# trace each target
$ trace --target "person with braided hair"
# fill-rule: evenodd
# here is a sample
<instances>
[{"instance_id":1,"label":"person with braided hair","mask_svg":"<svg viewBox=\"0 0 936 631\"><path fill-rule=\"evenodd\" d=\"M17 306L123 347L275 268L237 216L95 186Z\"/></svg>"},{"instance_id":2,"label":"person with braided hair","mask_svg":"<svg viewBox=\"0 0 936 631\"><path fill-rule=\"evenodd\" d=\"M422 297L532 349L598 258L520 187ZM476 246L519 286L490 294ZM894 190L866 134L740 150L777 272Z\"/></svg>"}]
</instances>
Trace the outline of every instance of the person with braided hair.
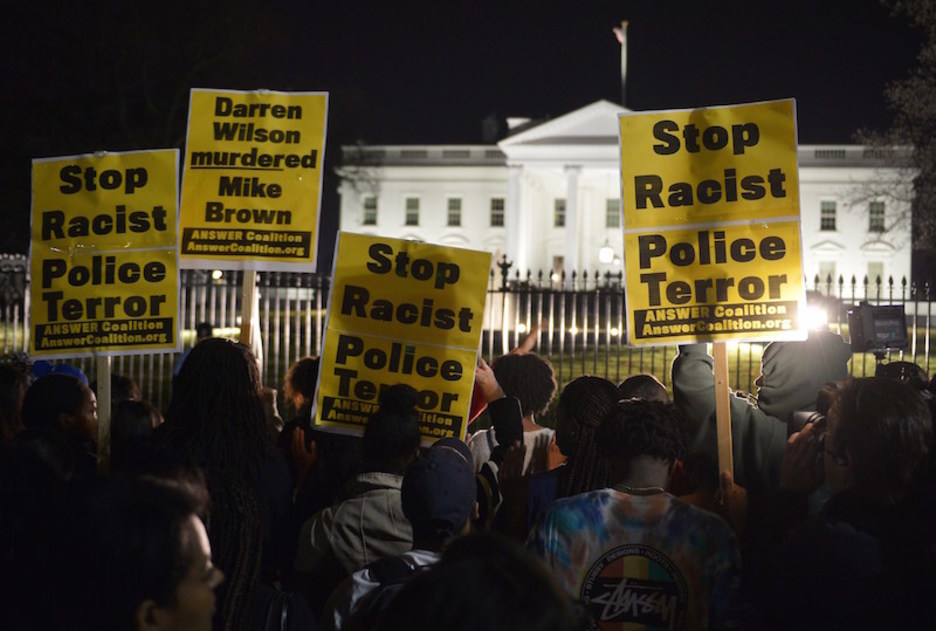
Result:
<instances>
[{"instance_id":1,"label":"person with braided hair","mask_svg":"<svg viewBox=\"0 0 936 631\"><path fill-rule=\"evenodd\" d=\"M559 451L568 458L566 463L552 470L536 473L531 476L527 508L527 530L533 526L551 502L560 497L566 497L606 487L610 484L607 460L598 451L595 433L616 407L619 398L618 389L611 381L595 376L582 376L567 384L560 394L556 410L556 423L555 438Z\"/></svg>"},{"instance_id":2,"label":"person with braided hair","mask_svg":"<svg viewBox=\"0 0 936 631\"><path fill-rule=\"evenodd\" d=\"M213 502L208 534L218 565L229 579L220 592L215 629L239 628L237 621L247 619L258 581L271 585L292 549L290 532L294 532L292 509L292 483L285 459L274 447L264 413L261 383L257 363L246 346L224 338L208 338L201 341L191 350L175 381L165 421L156 431L155 443L163 464L195 465L203 470ZM247 527L260 527L262 546L248 549L233 534ZM244 555L261 555L259 579L242 575L246 568L255 566L256 559L247 559ZM256 502L253 524L244 524L244 507Z\"/></svg>"},{"instance_id":3,"label":"person with braided hair","mask_svg":"<svg viewBox=\"0 0 936 631\"><path fill-rule=\"evenodd\" d=\"M530 535L528 545L544 559L561 586L574 598L581 599L592 617L592 628L630 623L652 627L683 628L735 628L743 626L743 611L740 600L741 564L737 540L724 519L680 500L666 491L674 467L683 447L682 435L672 407L654 401L628 400L620 402L609 418L596 432L597 443L608 458L613 486L554 501Z\"/></svg>"}]
</instances>

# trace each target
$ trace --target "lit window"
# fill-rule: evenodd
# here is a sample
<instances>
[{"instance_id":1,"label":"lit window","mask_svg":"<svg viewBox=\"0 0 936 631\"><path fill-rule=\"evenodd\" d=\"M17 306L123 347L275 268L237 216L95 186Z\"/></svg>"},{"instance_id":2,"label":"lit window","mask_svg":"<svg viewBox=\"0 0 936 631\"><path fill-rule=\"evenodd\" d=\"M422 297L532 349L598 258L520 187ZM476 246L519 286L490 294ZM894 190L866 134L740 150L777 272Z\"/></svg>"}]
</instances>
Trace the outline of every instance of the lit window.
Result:
<instances>
[{"instance_id":1,"label":"lit window","mask_svg":"<svg viewBox=\"0 0 936 631\"><path fill-rule=\"evenodd\" d=\"M885 204L881 201L874 201L870 203L869 210L869 232L885 232Z\"/></svg>"},{"instance_id":2,"label":"lit window","mask_svg":"<svg viewBox=\"0 0 936 631\"><path fill-rule=\"evenodd\" d=\"M493 227L503 227L504 225L505 202L504 198L492 198L490 205L490 225Z\"/></svg>"},{"instance_id":3,"label":"lit window","mask_svg":"<svg viewBox=\"0 0 936 631\"><path fill-rule=\"evenodd\" d=\"M363 225L368 225L372 226L377 224L377 198L374 196L366 196L363 201Z\"/></svg>"},{"instance_id":4,"label":"lit window","mask_svg":"<svg viewBox=\"0 0 936 631\"><path fill-rule=\"evenodd\" d=\"M564 256L552 256L552 271L555 276L560 277L564 270Z\"/></svg>"},{"instance_id":5,"label":"lit window","mask_svg":"<svg viewBox=\"0 0 936 631\"><path fill-rule=\"evenodd\" d=\"M819 282L819 289L822 293L826 291L830 282L832 283L834 292L834 286L837 281L836 276L836 263L833 261L820 261L818 270Z\"/></svg>"},{"instance_id":6,"label":"lit window","mask_svg":"<svg viewBox=\"0 0 936 631\"><path fill-rule=\"evenodd\" d=\"M820 230L825 231L832 231L836 230L836 201L821 201L820 206Z\"/></svg>"},{"instance_id":7,"label":"lit window","mask_svg":"<svg viewBox=\"0 0 936 631\"><path fill-rule=\"evenodd\" d=\"M868 265L867 276L869 284L875 285L879 282L884 283L884 266L883 262L869 262Z\"/></svg>"},{"instance_id":8,"label":"lit window","mask_svg":"<svg viewBox=\"0 0 936 631\"><path fill-rule=\"evenodd\" d=\"M461 226L461 220L462 202L461 198L449 198L447 204L447 226Z\"/></svg>"},{"instance_id":9,"label":"lit window","mask_svg":"<svg viewBox=\"0 0 936 631\"><path fill-rule=\"evenodd\" d=\"M563 198L558 198L554 200L554 227L564 227L566 218L566 200Z\"/></svg>"},{"instance_id":10,"label":"lit window","mask_svg":"<svg viewBox=\"0 0 936 631\"><path fill-rule=\"evenodd\" d=\"M620 199L606 199L606 228L620 228L621 224L620 209Z\"/></svg>"},{"instance_id":11,"label":"lit window","mask_svg":"<svg viewBox=\"0 0 936 631\"><path fill-rule=\"evenodd\" d=\"M415 226L419 225L419 218L420 202L419 198L406 198L406 204L405 225L410 226Z\"/></svg>"}]
</instances>

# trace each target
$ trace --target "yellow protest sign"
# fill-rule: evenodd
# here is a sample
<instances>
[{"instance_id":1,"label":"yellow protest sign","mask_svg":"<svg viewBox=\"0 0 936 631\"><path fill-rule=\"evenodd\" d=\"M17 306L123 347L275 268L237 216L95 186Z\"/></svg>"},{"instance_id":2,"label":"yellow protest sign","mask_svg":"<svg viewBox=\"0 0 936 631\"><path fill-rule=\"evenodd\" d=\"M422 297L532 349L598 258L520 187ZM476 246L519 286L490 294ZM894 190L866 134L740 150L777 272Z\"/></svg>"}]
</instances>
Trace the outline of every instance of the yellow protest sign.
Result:
<instances>
[{"instance_id":1,"label":"yellow protest sign","mask_svg":"<svg viewBox=\"0 0 936 631\"><path fill-rule=\"evenodd\" d=\"M370 415L375 411L382 388L399 383L411 384L419 393L417 407L423 439L427 443L443 437L464 437L474 378L474 370L482 328L482 320L490 260L490 253L349 233L340 233L335 255L334 274L320 368L315 423L327 430L343 433L361 433Z\"/></svg>"},{"instance_id":2,"label":"yellow protest sign","mask_svg":"<svg viewBox=\"0 0 936 631\"><path fill-rule=\"evenodd\" d=\"M191 95L180 214L180 257L185 267L298 271L307 271L315 262L320 209L327 115L327 93L217 90L193 89Z\"/></svg>"},{"instance_id":3,"label":"yellow protest sign","mask_svg":"<svg viewBox=\"0 0 936 631\"><path fill-rule=\"evenodd\" d=\"M798 318L805 302L799 217L799 192L794 101L780 101L705 109L625 114L621 116L621 161L628 333L630 344L679 343L704 340L803 339Z\"/></svg>"},{"instance_id":4,"label":"yellow protest sign","mask_svg":"<svg viewBox=\"0 0 936 631\"><path fill-rule=\"evenodd\" d=\"M74 356L93 352L105 355L127 354L138 351L178 351L178 278L176 214L178 159L177 149L38 159L33 161L32 239L30 255L31 287L31 354L47 356Z\"/></svg>"}]
</instances>

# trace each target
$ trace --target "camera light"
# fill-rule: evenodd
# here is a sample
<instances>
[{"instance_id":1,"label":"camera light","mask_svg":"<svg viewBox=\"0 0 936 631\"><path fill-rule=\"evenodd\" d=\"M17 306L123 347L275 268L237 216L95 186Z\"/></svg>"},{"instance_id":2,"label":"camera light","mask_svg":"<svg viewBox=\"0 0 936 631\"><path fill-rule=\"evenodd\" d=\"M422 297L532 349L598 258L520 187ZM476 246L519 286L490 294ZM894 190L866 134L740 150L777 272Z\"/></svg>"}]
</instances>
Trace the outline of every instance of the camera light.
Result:
<instances>
[{"instance_id":1,"label":"camera light","mask_svg":"<svg viewBox=\"0 0 936 631\"><path fill-rule=\"evenodd\" d=\"M828 316L826 310L819 307L809 306L806 310L804 319L806 327L809 329L821 329L827 327L828 323Z\"/></svg>"}]
</instances>

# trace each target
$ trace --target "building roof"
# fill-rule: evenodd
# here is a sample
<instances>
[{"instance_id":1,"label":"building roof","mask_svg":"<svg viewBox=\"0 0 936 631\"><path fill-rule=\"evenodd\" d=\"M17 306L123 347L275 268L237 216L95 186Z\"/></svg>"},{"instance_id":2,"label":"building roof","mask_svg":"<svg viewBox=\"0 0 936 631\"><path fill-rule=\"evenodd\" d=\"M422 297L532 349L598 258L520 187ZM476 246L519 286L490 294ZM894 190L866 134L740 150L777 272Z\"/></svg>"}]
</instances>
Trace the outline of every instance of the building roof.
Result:
<instances>
[{"instance_id":1,"label":"building roof","mask_svg":"<svg viewBox=\"0 0 936 631\"><path fill-rule=\"evenodd\" d=\"M489 166L520 164L531 166L559 166L576 163L615 168L619 161L619 115L633 111L606 100L599 100L560 116L542 121L525 122L517 127L517 131L494 145L399 145L343 146L342 150L345 164L356 164L414 166ZM799 145L798 160L801 167L891 167L902 163L893 161L895 157L907 159L911 148L884 149L859 145Z\"/></svg>"}]
</instances>

